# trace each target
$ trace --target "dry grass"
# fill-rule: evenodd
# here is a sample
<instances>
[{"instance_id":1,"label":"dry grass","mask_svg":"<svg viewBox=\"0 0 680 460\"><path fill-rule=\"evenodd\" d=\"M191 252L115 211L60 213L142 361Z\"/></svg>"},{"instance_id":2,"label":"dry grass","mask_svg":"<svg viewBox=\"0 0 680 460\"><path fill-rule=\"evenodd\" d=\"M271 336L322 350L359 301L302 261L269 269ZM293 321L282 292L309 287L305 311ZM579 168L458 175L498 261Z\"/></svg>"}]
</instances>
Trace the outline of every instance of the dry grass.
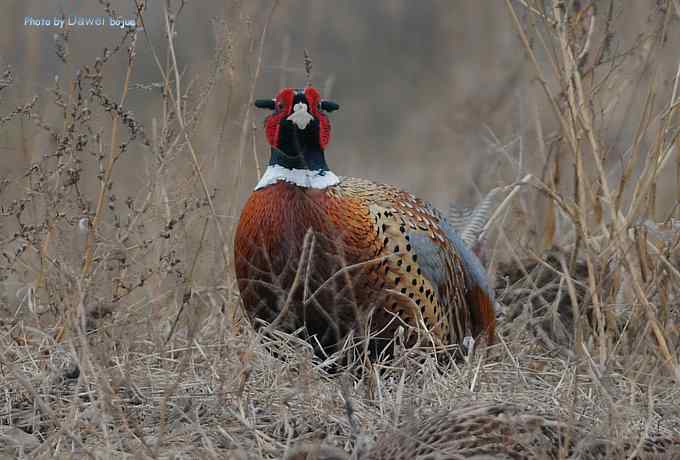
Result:
<instances>
[{"instance_id":1,"label":"dry grass","mask_svg":"<svg viewBox=\"0 0 680 460\"><path fill-rule=\"evenodd\" d=\"M18 76L9 68L0 72L0 128L30 166L0 177L0 459L17 455L27 458L276 458L301 440L320 440L357 453L379 432L404 417L473 400L513 401L587 429L611 441L642 439L646 432L680 436L680 326L677 203L680 186L680 70L668 76L657 63L669 47L668 29L678 26L678 1L651 2L647 26L628 49L614 49L616 6L611 2L506 1L508 17L527 56L526 73L537 82L530 104L534 139L489 143L499 159L512 166L511 177L498 177L506 183L529 177L512 206L495 217L486 253L496 275L500 319L498 343L464 361L442 365L419 349L405 352L396 361L327 374L304 341L284 334L256 335L240 314L230 253L234 221L241 203L209 180L217 155L193 145L217 86L226 83L228 98L224 121L237 125L231 171L236 189L251 154L257 162L251 111L230 109L236 54L247 48L254 59L246 94L253 100L275 2L260 29L244 38L234 35L234 24L216 21L214 61L205 75L186 74L175 50L175 30L183 14L183 2L159 8L166 33L162 48L144 30L123 32L94 63L71 62L69 31L56 37L65 77L52 83L48 102L31 95L12 107L4 97L16 89ZM128 108L131 90L157 93L153 116L139 117ZM142 157L144 183L140 190L127 190L125 163L132 154ZM152 57L157 79L152 85L134 80L139 48ZM624 148L612 139L623 109L639 122ZM662 176L669 167L677 170L670 208L660 209ZM39 134L49 137L49 146L39 157L27 150L28 138ZM112 62L125 62L124 78L113 85L107 76ZM139 23L149 14L137 1ZM224 129L214 136L221 140L235 131ZM525 145L533 145L537 153L529 160Z\"/></svg>"}]
</instances>

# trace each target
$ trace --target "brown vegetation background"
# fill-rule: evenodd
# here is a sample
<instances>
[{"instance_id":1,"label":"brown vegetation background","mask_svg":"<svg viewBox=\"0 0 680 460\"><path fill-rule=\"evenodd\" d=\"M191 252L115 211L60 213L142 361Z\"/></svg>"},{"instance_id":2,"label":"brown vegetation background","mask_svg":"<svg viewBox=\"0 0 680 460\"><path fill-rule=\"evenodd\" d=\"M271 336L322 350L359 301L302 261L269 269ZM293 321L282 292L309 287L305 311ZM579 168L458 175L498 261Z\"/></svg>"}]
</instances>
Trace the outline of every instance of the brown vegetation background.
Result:
<instances>
[{"instance_id":1,"label":"brown vegetation background","mask_svg":"<svg viewBox=\"0 0 680 460\"><path fill-rule=\"evenodd\" d=\"M134 34L108 27L39 28L23 25L26 17L137 15L135 1L5 1L0 16L0 386L0 428L2 453L48 458L52 455L102 457L216 456L278 457L299 440L320 439L351 451L357 444L357 430L372 436L408 411L479 399L512 400L529 404L541 413L557 413L614 440L639 435L653 425L662 433L678 434L678 333L676 225L667 233L652 225L677 215L680 169L677 151L677 98L680 7L677 1L511 1L527 40L525 44L505 2L499 0L197 1L149 2L143 14L145 29ZM330 377L312 361L305 346L289 336L258 338L240 318L231 259L233 230L243 203L269 159L261 125L266 114L251 107L252 98L272 98L281 87L305 85L304 50L312 59L311 81L342 108L331 115L333 134L326 158L335 172L399 185L446 210L451 202L471 206L490 190L533 175L540 184L522 186L491 238L493 267L525 259L547 260L559 277L531 277L533 270L499 269L499 294L508 310L500 328L503 345L443 374L415 359L399 363L394 375ZM587 51L577 62L587 94L570 99L578 84L565 69L563 46ZM648 240L626 241L645 221L664 256L639 250ZM594 145L619 202L604 203L600 172L593 158ZM556 3L565 4L563 29L553 24ZM619 209L627 217L629 203L639 206L626 222L613 223ZM357 425L348 420L344 400L353 400ZM553 245L563 250L562 259L540 255ZM544 290L536 282L551 286L547 300L526 294ZM572 133L582 157L569 149ZM656 169L648 165L662 156L666 160Z\"/></svg>"}]
</instances>

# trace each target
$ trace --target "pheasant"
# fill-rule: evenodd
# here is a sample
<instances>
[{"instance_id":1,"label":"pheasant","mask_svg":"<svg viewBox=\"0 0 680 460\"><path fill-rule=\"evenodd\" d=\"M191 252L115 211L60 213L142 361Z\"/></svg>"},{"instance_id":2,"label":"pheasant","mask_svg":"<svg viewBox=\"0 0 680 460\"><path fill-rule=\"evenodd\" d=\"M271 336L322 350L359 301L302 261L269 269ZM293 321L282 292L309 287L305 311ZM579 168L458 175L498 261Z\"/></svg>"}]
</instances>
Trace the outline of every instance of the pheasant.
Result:
<instances>
[{"instance_id":1,"label":"pheasant","mask_svg":"<svg viewBox=\"0 0 680 460\"><path fill-rule=\"evenodd\" d=\"M492 401L474 401L449 410L441 408L426 417L409 418L395 427L378 433L376 443L366 451L355 452L356 458L337 448L310 443L302 444L291 449L285 455L285 460L348 460L352 458L367 460L446 459L454 460L471 459L494 459L498 460L523 459L527 460L564 459L577 460L615 458L629 458L638 460L669 459L680 458L680 438L660 434L648 435L641 439L615 441L596 437L583 428L565 423L555 418L538 414L528 408L508 403L500 403Z\"/></svg>"},{"instance_id":2,"label":"pheasant","mask_svg":"<svg viewBox=\"0 0 680 460\"><path fill-rule=\"evenodd\" d=\"M403 342L407 346L466 349L479 337L492 343L495 332L494 300L483 266L440 211L430 204L399 188L363 179L337 176L329 168L324 154L331 137L331 125L327 114L338 109L339 104L321 99L318 91L311 86L304 89L284 88L271 100L257 100L254 105L274 111L265 119L265 134L272 151L269 164L243 208L235 235L235 267L238 286L245 310L255 328L265 324L289 332L302 330L321 356L337 351L350 333L359 338L370 338L371 353L380 353L393 343L395 334L401 326L408 333Z\"/></svg>"}]
</instances>

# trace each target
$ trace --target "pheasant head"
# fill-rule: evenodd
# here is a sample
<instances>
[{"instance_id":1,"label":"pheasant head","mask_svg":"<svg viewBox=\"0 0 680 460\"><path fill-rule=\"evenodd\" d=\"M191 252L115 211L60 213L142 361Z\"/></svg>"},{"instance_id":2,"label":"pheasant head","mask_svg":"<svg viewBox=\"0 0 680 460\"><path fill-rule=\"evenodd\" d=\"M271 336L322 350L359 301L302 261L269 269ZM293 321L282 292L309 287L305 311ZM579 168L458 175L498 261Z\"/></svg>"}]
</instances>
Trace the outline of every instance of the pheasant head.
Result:
<instances>
[{"instance_id":1,"label":"pheasant head","mask_svg":"<svg viewBox=\"0 0 680 460\"><path fill-rule=\"evenodd\" d=\"M254 101L257 108L272 109L273 113L266 118L265 123L266 138L272 149L270 165L278 175L284 173L294 179L295 175L309 177L311 171L316 176L325 176L325 172L329 171L325 159L324 152L330 140L331 126L327 114L339 108L338 103L322 100L316 88L310 86L304 89L283 88L274 99L263 99ZM304 186L310 181L304 181L299 185ZM282 172L280 168L287 170ZM259 183L257 188L261 188Z\"/></svg>"}]
</instances>

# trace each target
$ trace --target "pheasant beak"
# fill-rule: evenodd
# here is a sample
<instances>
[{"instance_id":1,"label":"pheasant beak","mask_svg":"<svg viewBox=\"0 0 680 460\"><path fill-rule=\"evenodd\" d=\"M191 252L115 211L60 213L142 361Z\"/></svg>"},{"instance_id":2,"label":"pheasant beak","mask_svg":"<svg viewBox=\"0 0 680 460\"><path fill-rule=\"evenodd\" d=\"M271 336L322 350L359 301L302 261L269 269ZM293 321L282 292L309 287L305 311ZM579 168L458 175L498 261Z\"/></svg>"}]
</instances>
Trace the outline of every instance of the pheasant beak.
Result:
<instances>
[{"instance_id":1,"label":"pheasant beak","mask_svg":"<svg viewBox=\"0 0 680 460\"><path fill-rule=\"evenodd\" d=\"M300 102L295 104L293 108L293 112L287 119L295 124L300 130L304 130L308 125L314 118L308 111L307 104Z\"/></svg>"}]
</instances>

